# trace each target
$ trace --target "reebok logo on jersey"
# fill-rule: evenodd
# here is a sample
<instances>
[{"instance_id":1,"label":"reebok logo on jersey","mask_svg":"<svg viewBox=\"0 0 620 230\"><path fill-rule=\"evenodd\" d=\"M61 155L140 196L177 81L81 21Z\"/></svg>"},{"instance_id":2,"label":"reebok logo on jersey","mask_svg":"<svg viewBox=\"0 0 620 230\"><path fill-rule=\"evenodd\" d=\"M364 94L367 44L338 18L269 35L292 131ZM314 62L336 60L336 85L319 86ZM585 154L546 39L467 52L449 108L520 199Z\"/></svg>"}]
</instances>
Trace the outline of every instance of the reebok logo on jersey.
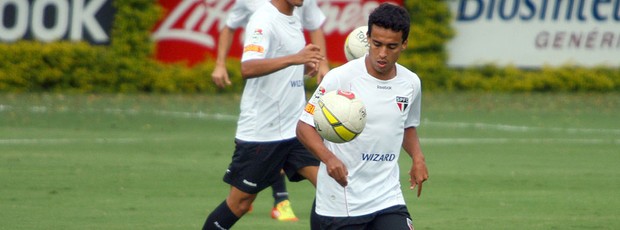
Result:
<instances>
[{"instance_id":1,"label":"reebok logo on jersey","mask_svg":"<svg viewBox=\"0 0 620 230\"><path fill-rule=\"evenodd\" d=\"M396 103L398 107L401 112L405 111L409 104L409 98L405 97L397 96L396 99Z\"/></svg>"},{"instance_id":2,"label":"reebok logo on jersey","mask_svg":"<svg viewBox=\"0 0 620 230\"><path fill-rule=\"evenodd\" d=\"M384 90L390 90L393 88L390 86L383 86L377 85L377 89Z\"/></svg>"}]
</instances>

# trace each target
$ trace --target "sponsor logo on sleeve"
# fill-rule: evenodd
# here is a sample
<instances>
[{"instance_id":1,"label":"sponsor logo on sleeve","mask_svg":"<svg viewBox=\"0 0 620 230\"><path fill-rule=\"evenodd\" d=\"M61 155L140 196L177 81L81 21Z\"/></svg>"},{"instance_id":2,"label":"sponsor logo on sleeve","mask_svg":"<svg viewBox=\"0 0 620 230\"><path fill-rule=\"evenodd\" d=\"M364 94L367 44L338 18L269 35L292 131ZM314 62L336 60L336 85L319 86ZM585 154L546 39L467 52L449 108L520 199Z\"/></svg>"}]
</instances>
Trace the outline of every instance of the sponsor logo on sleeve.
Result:
<instances>
[{"instance_id":1,"label":"sponsor logo on sleeve","mask_svg":"<svg viewBox=\"0 0 620 230\"><path fill-rule=\"evenodd\" d=\"M245 46L243 52L253 52L264 53L264 51L265 51L263 46L255 45L254 44L250 44L250 45Z\"/></svg>"},{"instance_id":2,"label":"sponsor logo on sleeve","mask_svg":"<svg viewBox=\"0 0 620 230\"><path fill-rule=\"evenodd\" d=\"M261 29L256 29L252 35L251 34L250 41L251 43L256 44L262 42L264 36L263 34L263 30Z\"/></svg>"},{"instance_id":3,"label":"sponsor logo on sleeve","mask_svg":"<svg viewBox=\"0 0 620 230\"><path fill-rule=\"evenodd\" d=\"M304 110L308 113L313 115L314 114L315 106L309 103L306 104L308 105L306 105Z\"/></svg>"},{"instance_id":4,"label":"sponsor logo on sleeve","mask_svg":"<svg viewBox=\"0 0 620 230\"><path fill-rule=\"evenodd\" d=\"M243 50L243 53L250 52L264 53L265 51L264 47L259 44L262 42L263 38L263 30L261 29L256 29L253 33L250 38L250 44L246 45Z\"/></svg>"},{"instance_id":5,"label":"sponsor logo on sleeve","mask_svg":"<svg viewBox=\"0 0 620 230\"><path fill-rule=\"evenodd\" d=\"M313 97L316 99L318 99L323 96L326 92L326 89L324 87L320 86L315 93Z\"/></svg>"}]
</instances>

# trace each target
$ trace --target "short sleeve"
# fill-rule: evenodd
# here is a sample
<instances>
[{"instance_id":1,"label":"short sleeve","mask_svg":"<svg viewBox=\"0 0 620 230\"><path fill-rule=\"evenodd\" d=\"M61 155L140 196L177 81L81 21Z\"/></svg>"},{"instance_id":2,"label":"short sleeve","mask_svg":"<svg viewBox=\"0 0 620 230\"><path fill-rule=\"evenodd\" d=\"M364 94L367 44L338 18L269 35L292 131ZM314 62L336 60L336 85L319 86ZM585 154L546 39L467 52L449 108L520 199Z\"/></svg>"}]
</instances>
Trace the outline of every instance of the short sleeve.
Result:
<instances>
[{"instance_id":1,"label":"short sleeve","mask_svg":"<svg viewBox=\"0 0 620 230\"><path fill-rule=\"evenodd\" d=\"M253 12L248 7L245 0L237 0L228 12L226 20L226 26L230 28L236 29L237 28L243 27L247 24L249 19Z\"/></svg>"},{"instance_id":2,"label":"short sleeve","mask_svg":"<svg viewBox=\"0 0 620 230\"><path fill-rule=\"evenodd\" d=\"M248 23L245 32L245 38L242 55L241 62L254 59L263 59L268 57L267 52L269 51L270 45L271 40L276 39L272 35L271 27L269 27L269 24L263 23L259 20L253 20Z\"/></svg>"},{"instance_id":3,"label":"short sleeve","mask_svg":"<svg viewBox=\"0 0 620 230\"><path fill-rule=\"evenodd\" d=\"M413 94L412 103L409 109L408 115L405 122L405 126L406 128L411 127L415 127L419 126L420 122L421 110L421 102L422 98L421 89L418 79L417 83L419 83L413 85L414 89Z\"/></svg>"},{"instance_id":4,"label":"short sleeve","mask_svg":"<svg viewBox=\"0 0 620 230\"><path fill-rule=\"evenodd\" d=\"M300 15L302 23L303 28L307 30L316 30L320 28L326 19L326 17L322 11L319 7L316 0L306 0L301 8L301 15Z\"/></svg>"}]
</instances>

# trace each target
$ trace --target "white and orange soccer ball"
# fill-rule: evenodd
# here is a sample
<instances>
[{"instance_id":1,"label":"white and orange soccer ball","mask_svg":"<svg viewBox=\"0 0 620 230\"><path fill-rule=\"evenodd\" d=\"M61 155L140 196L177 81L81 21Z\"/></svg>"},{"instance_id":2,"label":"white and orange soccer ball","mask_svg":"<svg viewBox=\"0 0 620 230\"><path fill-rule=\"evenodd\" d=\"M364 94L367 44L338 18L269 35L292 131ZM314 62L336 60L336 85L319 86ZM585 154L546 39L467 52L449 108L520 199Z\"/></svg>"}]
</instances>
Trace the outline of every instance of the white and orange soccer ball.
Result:
<instances>
[{"instance_id":1,"label":"white and orange soccer ball","mask_svg":"<svg viewBox=\"0 0 620 230\"><path fill-rule=\"evenodd\" d=\"M369 46L367 35L368 27L366 26L360 26L349 33L345 41L344 48L344 52L347 59L349 61L356 59L363 56L368 52Z\"/></svg>"},{"instance_id":2,"label":"white and orange soccer ball","mask_svg":"<svg viewBox=\"0 0 620 230\"><path fill-rule=\"evenodd\" d=\"M354 93L341 90L335 90L327 93L320 97L317 108L314 112L314 118L315 128L322 137L330 142L339 143L349 142L356 138L364 129L366 122L366 110L364 105L361 100L355 98Z\"/></svg>"}]
</instances>

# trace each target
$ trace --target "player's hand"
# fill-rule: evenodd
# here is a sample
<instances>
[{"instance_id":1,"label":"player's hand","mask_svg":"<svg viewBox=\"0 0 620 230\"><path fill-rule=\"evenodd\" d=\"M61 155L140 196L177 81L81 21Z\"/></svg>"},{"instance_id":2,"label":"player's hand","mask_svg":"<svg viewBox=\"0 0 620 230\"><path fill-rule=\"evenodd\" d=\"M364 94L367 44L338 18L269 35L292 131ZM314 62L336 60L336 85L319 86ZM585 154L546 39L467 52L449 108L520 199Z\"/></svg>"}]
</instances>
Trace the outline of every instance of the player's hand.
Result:
<instances>
[{"instance_id":1,"label":"player's hand","mask_svg":"<svg viewBox=\"0 0 620 230\"><path fill-rule=\"evenodd\" d=\"M307 76L311 77L317 74L319 69L318 68L318 63L317 63L310 62L305 64L304 75Z\"/></svg>"},{"instance_id":2,"label":"player's hand","mask_svg":"<svg viewBox=\"0 0 620 230\"><path fill-rule=\"evenodd\" d=\"M317 64L324 60L325 58L320 52L320 47L313 44L307 44L302 50L297 53L298 61L297 63L300 64L313 63Z\"/></svg>"},{"instance_id":3,"label":"player's hand","mask_svg":"<svg viewBox=\"0 0 620 230\"><path fill-rule=\"evenodd\" d=\"M329 66L326 60L325 60L320 63L319 64L317 76L317 84L320 84L323 78L327 73L329 70Z\"/></svg>"},{"instance_id":4,"label":"player's hand","mask_svg":"<svg viewBox=\"0 0 620 230\"><path fill-rule=\"evenodd\" d=\"M409 175L410 173L410 178L409 180L411 184L410 189L414 190L417 185L417 197L420 197L422 190L422 185L428 178L429 177L427 168L424 159L420 159L418 160L414 159L411 170L410 169Z\"/></svg>"},{"instance_id":5,"label":"player's hand","mask_svg":"<svg viewBox=\"0 0 620 230\"><path fill-rule=\"evenodd\" d=\"M218 87L223 88L232 84L229 78L225 65L216 65L213 72L211 76L213 81Z\"/></svg>"},{"instance_id":6,"label":"player's hand","mask_svg":"<svg viewBox=\"0 0 620 230\"><path fill-rule=\"evenodd\" d=\"M347 179L348 173L348 171L345 165L336 157L332 157L326 162L325 162L328 175L335 179L341 186L346 187L348 183Z\"/></svg>"}]
</instances>

